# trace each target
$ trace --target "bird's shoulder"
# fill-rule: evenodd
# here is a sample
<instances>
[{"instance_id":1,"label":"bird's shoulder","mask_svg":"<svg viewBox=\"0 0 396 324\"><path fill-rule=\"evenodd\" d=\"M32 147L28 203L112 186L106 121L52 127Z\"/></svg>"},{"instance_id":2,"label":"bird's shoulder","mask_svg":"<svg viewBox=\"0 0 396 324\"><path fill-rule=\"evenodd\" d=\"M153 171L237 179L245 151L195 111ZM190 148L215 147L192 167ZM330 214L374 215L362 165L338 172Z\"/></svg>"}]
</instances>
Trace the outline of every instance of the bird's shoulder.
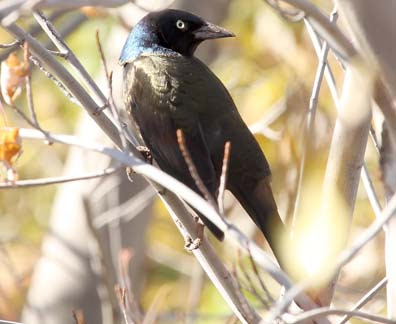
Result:
<instances>
[{"instance_id":1,"label":"bird's shoulder","mask_svg":"<svg viewBox=\"0 0 396 324\"><path fill-rule=\"evenodd\" d=\"M214 112L227 111L236 109L233 100L224 85L206 65L197 58L192 58L179 55L143 55L127 65L126 70L127 85L128 83L132 89L128 90L138 94L146 91L146 96L150 91L150 97L156 97L160 99L168 105L178 108L188 107L189 111L206 112Z\"/></svg>"}]
</instances>

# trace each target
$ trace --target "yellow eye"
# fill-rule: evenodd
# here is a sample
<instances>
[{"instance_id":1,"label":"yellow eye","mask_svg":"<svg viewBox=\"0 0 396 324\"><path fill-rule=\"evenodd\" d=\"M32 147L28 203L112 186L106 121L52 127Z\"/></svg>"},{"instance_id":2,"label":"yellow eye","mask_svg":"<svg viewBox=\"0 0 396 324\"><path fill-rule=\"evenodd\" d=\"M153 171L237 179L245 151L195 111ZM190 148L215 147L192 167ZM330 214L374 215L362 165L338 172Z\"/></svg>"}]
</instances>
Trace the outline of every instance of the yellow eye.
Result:
<instances>
[{"instance_id":1,"label":"yellow eye","mask_svg":"<svg viewBox=\"0 0 396 324\"><path fill-rule=\"evenodd\" d=\"M185 22L181 20L177 20L176 24L177 28L182 30L186 29L186 24Z\"/></svg>"}]
</instances>

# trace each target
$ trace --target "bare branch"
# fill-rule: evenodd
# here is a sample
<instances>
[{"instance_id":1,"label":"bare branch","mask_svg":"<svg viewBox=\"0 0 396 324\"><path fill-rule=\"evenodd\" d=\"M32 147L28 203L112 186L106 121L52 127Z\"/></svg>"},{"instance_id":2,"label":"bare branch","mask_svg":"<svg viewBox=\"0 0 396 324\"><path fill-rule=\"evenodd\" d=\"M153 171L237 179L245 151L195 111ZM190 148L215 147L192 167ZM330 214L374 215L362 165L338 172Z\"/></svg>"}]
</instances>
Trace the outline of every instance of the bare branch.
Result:
<instances>
[{"instance_id":1,"label":"bare branch","mask_svg":"<svg viewBox=\"0 0 396 324\"><path fill-rule=\"evenodd\" d=\"M253 257L274 279L287 288L292 287L292 283L285 273L277 266L265 252L249 239L233 225L229 224L222 218L219 215L213 207L206 202L203 198L188 187L178 181L160 170L128 154L104 146L97 143L89 143L73 136L63 135L55 135L51 134L50 138L52 141L71 145L98 152L108 155L121 162L132 167L134 171L143 175L180 196L189 204L210 219L221 230L228 234L226 237L234 246L241 247L245 252L248 248ZM192 220L184 205L179 201L175 195L171 195L169 191L163 192L158 188L160 195L169 208L175 209L174 222L180 225L180 221L175 215L183 219L183 224L188 224L189 228L188 233L195 237L195 224L192 226ZM216 277L212 277L213 266L207 266L207 258L215 258L215 253L205 249L207 240L204 240L203 245L197 251L193 251L197 258L201 257L201 263L206 264L205 270L213 281ZM38 140L44 140L47 138L35 130L24 129L20 129L20 137ZM299 305L305 309L315 308L317 306L305 295L301 292L297 298ZM224 292L223 286L215 283L220 292ZM219 274L221 278L229 280L230 277ZM328 320L323 320L319 323L328 323ZM236 310L234 306L231 307Z\"/></svg>"},{"instance_id":2,"label":"bare branch","mask_svg":"<svg viewBox=\"0 0 396 324\"><path fill-rule=\"evenodd\" d=\"M14 45L8 48L0 53L0 61L2 61L6 59L11 53L18 50L23 43L23 41L17 40L12 43L16 43ZM33 24L27 28L28 32L34 37L38 36L42 31L41 27L37 24ZM50 20L54 22L65 14L66 10L55 10L49 17ZM86 16L77 14L76 16L81 16L85 17ZM62 37L65 37L66 35L62 33ZM67 28L67 24L62 31Z\"/></svg>"},{"instance_id":3,"label":"bare branch","mask_svg":"<svg viewBox=\"0 0 396 324\"><path fill-rule=\"evenodd\" d=\"M0 44L0 48L3 49L17 48L17 47L21 45L21 42L18 40L12 42L11 43L5 44Z\"/></svg>"},{"instance_id":4,"label":"bare branch","mask_svg":"<svg viewBox=\"0 0 396 324\"><path fill-rule=\"evenodd\" d=\"M43 178L31 180L22 180L16 181L12 183L0 183L0 189L12 189L32 187L50 185L63 183L77 181L86 180L95 178L102 177L113 174L119 170L119 168L109 168L99 172L77 176L64 176L47 178Z\"/></svg>"},{"instance_id":5,"label":"bare branch","mask_svg":"<svg viewBox=\"0 0 396 324\"><path fill-rule=\"evenodd\" d=\"M332 315L344 316L346 314L352 317L356 317L365 319L376 322L388 324L395 324L395 321L379 316L373 315L368 313L357 311L351 311L335 309L331 309L324 307L304 312L300 315L296 315L293 319L285 321L286 323L291 324L303 323L305 321L311 319L316 319L327 316Z\"/></svg>"},{"instance_id":6,"label":"bare branch","mask_svg":"<svg viewBox=\"0 0 396 324\"><path fill-rule=\"evenodd\" d=\"M99 215L97 215L93 221L96 228L100 228L104 226L121 218L126 222L131 220L141 212L145 208L152 203L152 200L156 194L156 193L151 186L146 186L148 187L141 191L140 192L124 203L113 208Z\"/></svg>"},{"instance_id":7,"label":"bare branch","mask_svg":"<svg viewBox=\"0 0 396 324\"><path fill-rule=\"evenodd\" d=\"M337 263L337 269L339 269L350 261L360 250L382 230L383 226L387 224L396 214L396 194L394 194L390 201L383 210L380 217L375 220L359 237L352 245L349 249L345 251L341 254L340 259Z\"/></svg>"},{"instance_id":8,"label":"bare branch","mask_svg":"<svg viewBox=\"0 0 396 324\"><path fill-rule=\"evenodd\" d=\"M59 79L69 90L73 95L90 114L94 118L97 123L117 145L121 145L119 134L117 130L113 125L112 121L104 114L97 114L100 108L85 90L63 66L38 42L35 39L25 32L15 24L12 24L4 28L18 39L27 41L29 43L31 52L49 67L56 75Z\"/></svg>"},{"instance_id":9,"label":"bare branch","mask_svg":"<svg viewBox=\"0 0 396 324\"><path fill-rule=\"evenodd\" d=\"M361 308L373 298L379 291L381 289L385 286L387 282L387 278L385 277L379 282L368 292L355 304L351 310L351 311L355 311ZM343 317L343 318L339 324L344 324L353 316L352 314L348 314Z\"/></svg>"},{"instance_id":10,"label":"bare branch","mask_svg":"<svg viewBox=\"0 0 396 324\"><path fill-rule=\"evenodd\" d=\"M117 311L117 300L114 292L110 274L111 265L109 260L104 257L105 248L96 228L94 227L92 209L87 197L83 197L82 201L85 213L87 225L94 239L89 242L89 247L91 255L91 266L92 270L100 281L96 285L99 298L101 302L101 309L103 318L107 318L104 315L105 309L105 305L110 305L111 316L113 323L119 323L119 314Z\"/></svg>"},{"instance_id":11,"label":"bare branch","mask_svg":"<svg viewBox=\"0 0 396 324\"><path fill-rule=\"evenodd\" d=\"M141 311L136 298L133 293L131 281L129 277L129 269L131 261L133 258L133 251L130 249L122 249L119 254L119 267L121 282L124 288L124 290L122 298L123 310L125 310L124 317L133 318L134 322L141 323L142 319L143 319L143 315Z\"/></svg>"},{"instance_id":12,"label":"bare branch","mask_svg":"<svg viewBox=\"0 0 396 324\"><path fill-rule=\"evenodd\" d=\"M306 157L310 152L312 148L312 140L314 133L314 126L319 94L321 88L323 77L327 63L327 58L329 50L329 45L325 40L322 46L313 86L306 119L306 123L303 136L302 148L302 152L298 176L294 208L292 222L292 231L294 229L297 219L301 197L300 198L302 185L304 174ZM334 9L329 21L335 23L338 17L337 11Z\"/></svg>"},{"instance_id":13,"label":"bare branch","mask_svg":"<svg viewBox=\"0 0 396 324\"><path fill-rule=\"evenodd\" d=\"M61 36L56 30L52 24L42 12L37 11L32 14L36 20L59 50L65 55L66 59L76 70L79 73L86 84L92 91L97 100L99 100L99 105L103 105L106 103L106 99L102 92L88 73L77 58L64 41Z\"/></svg>"},{"instance_id":14,"label":"bare branch","mask_svg":"<svg viewBox=\"0 0 396 324\"><path fill-rule=\"evenodd\" d=\"M221 176L220 177L220 182L217 203L218 203L219 213L224 216L224 195L226 187L227 177L228 167L230 156L231 147L231 143L229 141L225 143L223 159Z\"/></svg>"},{"instance_id":15,"label":"bare branch","mask_svg":"<svg viewBox=\"0 0 396 324\"><path fill-rule=\"evenodd\" d=\"M31 81L31 76L32 72L31 65L29 58L30 58L29 49L29 44L25 42L25 44L24 59L27 64L27 74L25 78L26 82L26 91L27 101L33 123L36 125L36 128L41 129L39 125L34 107L32 90Z\"/></svg>"},{"instance_id":16,"label":"bare branch","mask_svg":"<svg viewBox=\"0 0 396 324\"><path fill-rule=\"evenodd\" d=\"M259 323L261 318L248 303L238 289L236 289L237 285L234 278L228 271L220 260L207 239L204 236L201 245L196 249L192 250L192 252L214 285L235 314L242 323ZM186 210L185 205L173 194L167 191L162 193L160 190L159 194L165 205L167 206L172 218L183 237L189 237L195 238L196 224ZM203 202L209 206L207 202L200 197Z\"/></svg>"},{"instance_id":17,"label":"bare branch","mask_svg":"<svg viewBox=\"0 0 396 324\"><path fill-rule=\"evenodd\" d=\"M99 32L97 29L96 34L96 39L98 48L100 53L101 59L104 69L108 87L109 95L106 104L110 107L113 117L116 122L116 126L118 129L120 136L122 146L123 150L126 150L128 146L127 142L125 129L122 127L122 123L120 115L118 110L115 104L113 95L112 78L112 72L109 72L106 60L99 36Z\"/></svg>"},{"instance_id":18,"label":"bare branch","mask_svg":"<svg viewBox=\"0 0 396 324\"><path fill-rule=\"evenodd\" d=\"M268 299L272 302L274 302L274 300L268 289L262 279L260 275L255 261L249 249L248 250L248 254L254 273L255 273L260 285L262 289L265 293Z\"/></svg>"},{"instance_id":19,"label":"bare branch","mask_svg":"<svg viewBox=\"0 0 396 324\"><path fill-rule=\"evenodd\" d=\"M324 39L328 42L330 47L344 59L348 61L353 57L354 57L358 54L356 50L352 44L346 36L341 32L339 28L330 22L326 16L318 9L316 5L306 0L279 0L301 10L305 13L305 19L310 22L314 29L318 32L322 39Z\"/></svg>"},{"instance_id":20,"label":"bare branch","mask_svg":"<svg viewBox=\"0 0 396 324\"><path fill-rule=\"evenodd\" d=\"M134 323L132 320L131 314L127 311L127 303L126 298L127 300L127 295L126 288L122 288L118 285L115 285L114 289L119 305L120 308L123 315L124 321L125 324L130 324Z\"/></svg>"},{"instance_id":21,"label":"bare branch","mask_svg":"<svg viewBox=\"0 0 396 324\"><path fill-rule=\"evenodd\" d=\"M257 290L254 285L253 281L242 262L240 254L240 250L238 250L238 260L239 268L240 268L243 275L247 281L249 285L249 291L260 300L260 301L264 306L264 307L268 309L269 308L269 304L267 300L265 300ZM235 268L235 272L236 274L236 270Z\"/></svg>"},{"instance_id":22,"label":"bare branch","mask_svg":"<svg viewBox=\"0 0 396 324\"><path fill-rule=\"evenodd\" d=\"M203 182L197 170L193 160L187 147L185 141L184 135L182 130L178 129L176 133L179 147L185 161L188 167L190 173L195 182L196 185L205 199L217 210L218 208L214 199L212 195L208 190L206 186Z\"/></svg>"}]
</instances>

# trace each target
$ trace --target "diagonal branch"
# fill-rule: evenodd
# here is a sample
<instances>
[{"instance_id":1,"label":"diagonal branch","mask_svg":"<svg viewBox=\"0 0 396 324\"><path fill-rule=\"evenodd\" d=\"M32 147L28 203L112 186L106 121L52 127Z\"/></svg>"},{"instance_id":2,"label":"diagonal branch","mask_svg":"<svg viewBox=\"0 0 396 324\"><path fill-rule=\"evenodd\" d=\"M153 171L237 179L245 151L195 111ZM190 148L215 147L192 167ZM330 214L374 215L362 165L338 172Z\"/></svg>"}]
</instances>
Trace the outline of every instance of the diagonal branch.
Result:
<instances>
[{"instance_id":1,"label":"diagonal branch","mask_svg":"<svg viewBox=\"0 0 396 324\"><path fill-rule=\"evenodd\" d=\"M266 253L238 229L221 217L213 207L199 195L189 188L167 174L153 166L143 162L134 156L122 152L116 149L109 148L97 143L87 142L73 136L48 134L49 139L54 142L62 143L105 154L122 163L132 167L135 172L140 174L169 190L162 190L157 185L156 187L160 196L167 204L185 224L191 224L186 227L190 236L195 238L195 225L192 221L190 214L185 210L185 206L181 202L175 195L182 197L186 202L203 214L221 230L226 234L226 238L235 248L240 248L247 253L250 252L255 261L279 283L289 289L293 286L292 282L284 272L271 260L270 256ZM47 140L48 138L36 130L26 129L20 129L19 133L22 138L36 140ZM317 307L315 303L303 293L301 292L297 295L296 300L303 309L311 309ZM326 324L330 323L326 319L322 319L317 323ZM201 248L200 250L204 256L206 252Z\"/></svg>"}]
</instances>

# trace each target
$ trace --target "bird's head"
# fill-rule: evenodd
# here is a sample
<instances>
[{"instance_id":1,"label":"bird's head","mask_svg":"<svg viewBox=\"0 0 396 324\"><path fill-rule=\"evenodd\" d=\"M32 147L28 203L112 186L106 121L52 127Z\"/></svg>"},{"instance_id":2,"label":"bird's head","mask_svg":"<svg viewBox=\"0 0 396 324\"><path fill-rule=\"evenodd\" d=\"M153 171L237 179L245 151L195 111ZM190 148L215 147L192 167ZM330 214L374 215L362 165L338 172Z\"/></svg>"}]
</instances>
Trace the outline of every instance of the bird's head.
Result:
<instances>
[{"instance_id":1,"label":"bird's head","mask_svg":"<svg viewBox=\"0 0 396 324\"><path fill-rule=\"evenodd\" d=\"M219 26L205 21L199 17L187 12L178 10L168 9L162 11L150 13L140 20L131 32L123 48L120 59L120 63L124 64L131 61L141 54L147 52L167 53L176 52L184 56L192 56L199 44L205 40L218 38L233 37L233 33Z\"/></svg>"}]
</instances>

